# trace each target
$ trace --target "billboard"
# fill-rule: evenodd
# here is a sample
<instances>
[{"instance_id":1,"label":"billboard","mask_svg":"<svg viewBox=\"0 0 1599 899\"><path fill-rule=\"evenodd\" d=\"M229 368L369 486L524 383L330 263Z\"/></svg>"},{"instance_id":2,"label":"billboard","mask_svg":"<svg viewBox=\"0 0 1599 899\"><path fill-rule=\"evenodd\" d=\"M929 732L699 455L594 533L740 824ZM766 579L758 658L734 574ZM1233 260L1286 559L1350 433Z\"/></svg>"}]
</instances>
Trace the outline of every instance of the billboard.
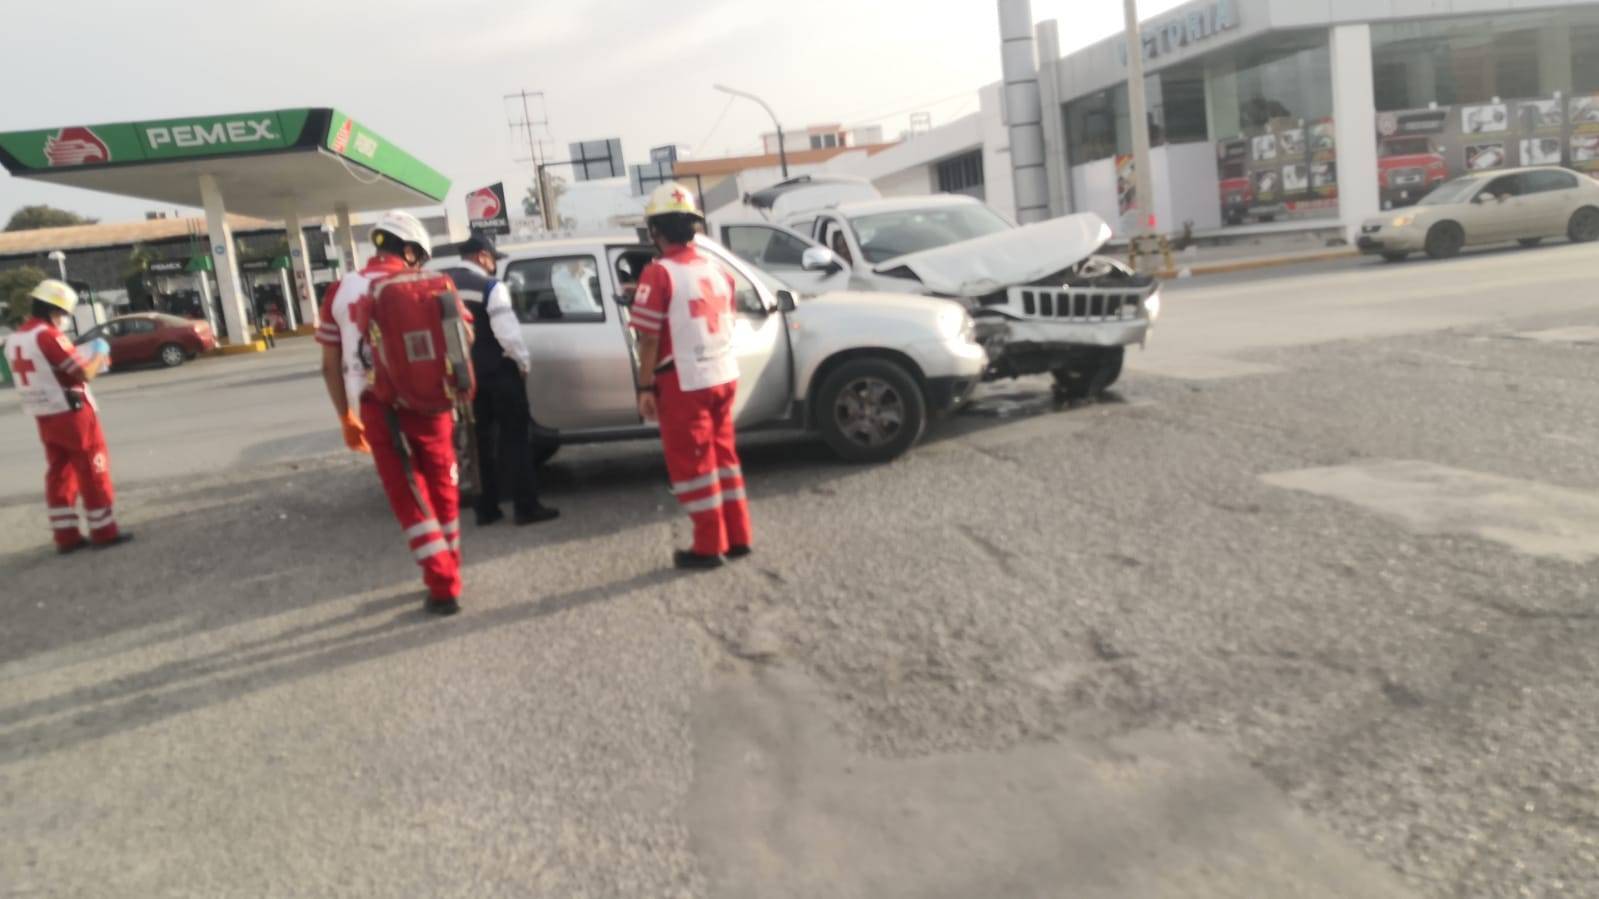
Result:
<instances>
[{"instance_id":1,"label":"billboard","mask_svg":"<svg viewBox=\"0 0 1599 899\"><path fill-rule=\"evenodd\" d=\"M465 198L470 230L476 233L486 233L500 235L511 234L503 182L498 182L467 193Z\"/></svg>"},{"instance_id":2,"label":"billboard","mask_svg":"<svg viewBox=\"0 0 1599 899\"><path fill-rule=\"evenodd\" d=\"M569 159L572 163L577 181L585 181L626 176L620 139L604 139L569 144Z\"/></svg>"}]
</instances>

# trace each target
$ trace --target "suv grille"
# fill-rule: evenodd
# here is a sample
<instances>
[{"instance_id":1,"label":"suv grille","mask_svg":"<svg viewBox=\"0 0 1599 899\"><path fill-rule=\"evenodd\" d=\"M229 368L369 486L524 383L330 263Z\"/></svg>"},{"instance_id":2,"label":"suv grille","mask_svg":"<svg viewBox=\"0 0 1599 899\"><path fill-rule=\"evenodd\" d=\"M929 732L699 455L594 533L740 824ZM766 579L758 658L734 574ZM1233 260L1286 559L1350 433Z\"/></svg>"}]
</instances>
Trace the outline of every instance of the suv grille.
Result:
<instances>
[{"instance_id":1,"label":"suv grille","mask_svg":"<svg viewBox=\"0 0 1599 899\"><path fill-rule=\"evenodd\" d=\"M1144 316L1143 299L1151 290L1133 291L1102 289L1058 289L1025 288L1012 292L1019 295L1020 312L1030 317L1060 320L1095 321L1113 321L1138 319Z\"/></svg>"}]
</instances>

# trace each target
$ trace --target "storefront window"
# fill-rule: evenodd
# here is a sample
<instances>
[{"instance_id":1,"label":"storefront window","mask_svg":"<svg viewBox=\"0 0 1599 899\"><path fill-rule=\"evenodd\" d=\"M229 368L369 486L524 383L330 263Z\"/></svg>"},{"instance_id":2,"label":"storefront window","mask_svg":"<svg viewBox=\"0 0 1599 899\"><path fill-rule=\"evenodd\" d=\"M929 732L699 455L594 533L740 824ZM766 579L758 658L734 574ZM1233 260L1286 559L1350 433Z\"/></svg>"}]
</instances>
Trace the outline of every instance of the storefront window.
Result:
<instances>
[{"instance_id":1,"label":"storefront window","mask_svg":"<svg viewBox=\"0 0 1599 899\"><path fill-rule=\"evenodd\" d=\"M1589 9L1383 24L1372 26L1376 103L1379 111L1409 110L1431 105L1482 104L1499 99L1552 97L1556 94L1599 92L1599 9Z\"/></svg>"},{"instance_id":2,"label":"storefront window","mask_svg":"<svg viewBox=\"0 0 1599 899\"><path fill-rule=\"evenodd\" d=\"M1326 31L1301 33L1293 32L1272 35L1261 42L1207 57L1205 64L1209 86L1210 135L1218 139L1253 135L1282 120L1318 120L1332 115L1331 68Z\"/></svg>"},{"instance_id":3,"label":"storefront window","mask_svg":"<svg viewBox=\"0 0 1599 899\"><path fill-rule=\"evenodd\" d=\"M1087 96L1067 104L1065 110L1070 151L1070 164L1077 165L1113 156L1130 146L1131 140L1125 87L1118 86Z\"/></svg>"}]
</instances>

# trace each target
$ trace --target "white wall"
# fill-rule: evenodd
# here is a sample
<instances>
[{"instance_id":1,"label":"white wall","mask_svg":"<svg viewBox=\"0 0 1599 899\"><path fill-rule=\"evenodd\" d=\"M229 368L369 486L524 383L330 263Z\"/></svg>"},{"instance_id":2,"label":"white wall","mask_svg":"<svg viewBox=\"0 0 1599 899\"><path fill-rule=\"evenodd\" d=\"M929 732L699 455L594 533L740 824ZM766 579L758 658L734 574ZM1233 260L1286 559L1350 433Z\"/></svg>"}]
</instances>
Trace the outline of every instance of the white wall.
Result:
<instances>
[{"instance_id":1,"label":"white wall","mask_svg":"<svg viewBox=\"0 0 1599 899\"><path fill-rule=\"evenodd\" d=\"M1196 229L1216 228L1221 225L1219 201L1219 182L1213 145L1206 143L1161 146L1152 150L1154 202L1158 228L1163 234L1181 230L1184 221L1192 221ZM1118 205L1114 159L1107 158L1071 168L1071 180L1076 212L1094 212L1110 224L1118 236L1125 236Z\"/></svg>"},{"instance_id":2,"label":"white wall","mask_svg":"<svg viewBox=\"0 0 1599 899\"><path fill-rule=\"evenodd\" d=\"M1219 177L1215 145L1209 142L1161 146L1154 154L1158 224L1162 232L1169 233L1180 230L1186 221L1192 221L1196 230L1221 228Z\"/></svg>"},{"instance_id":3,"label":"white wall","mask_svg":"<svg viewBox=\"0 0 1599 899\"><path fill-rule=\"evenodd\" d=\"M984 87L980 92L979 126L984 156L985 194L987 204L1011 220L1015 219L1016 209L1009 143L1009 131L1004 121L1003 111L1002 84L997 82Z\"/></svg>"},{"instance_id":4,"label":"white wall","mask_svg":"<svg viewBox=\"0 0 1599 899\"><path fill-rule=\"evenodd\" d=\"M936 192L932 166L924 165L902 170L882 177L872 182L880 193L888 197L917 196Z\"/></svg>"}]
</instances>

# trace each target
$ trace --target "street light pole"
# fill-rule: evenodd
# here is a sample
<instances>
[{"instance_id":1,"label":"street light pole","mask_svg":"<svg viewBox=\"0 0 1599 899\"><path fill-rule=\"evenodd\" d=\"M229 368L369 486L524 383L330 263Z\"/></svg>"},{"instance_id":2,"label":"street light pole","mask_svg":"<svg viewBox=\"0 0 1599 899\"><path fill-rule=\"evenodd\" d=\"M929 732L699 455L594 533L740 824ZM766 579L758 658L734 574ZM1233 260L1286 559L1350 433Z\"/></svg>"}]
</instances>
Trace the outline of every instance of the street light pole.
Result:
<instances>
[{"instance_id":1,"label":"street light pole","mask_svg":"<svg viewBox=\"0 0 1599 899\"><path fill-rule=\"evenodd\" d=\"M770 116L776 129L779 146L779 154L782 177L786 180L789 176L789 172L784 133L783 129L775 113L767 103L755 95L718 84L713 86L715 90L734 96L750 100L760 105Z\"/></svg>"},{"instance_id":2,"label":"street light pole","mask_svg":"<svg viewBox=\"0 0 1599 899\"><path fill-rule=\"evenodd\" d=\"M1126 27L1128 81L1127 87L1130 125L1133 145L1135 195L1135 203L1130 211L1137 211L1138 218L1131 237L1145 236L1155 231L1151 152L1145 89L1144 56L1136 0L1124 0Z\"/></svg>"},{"instance_id":3,"label":"street light pole","mask_svg":"<svg viewBox=\"0 0 1599 899\"><path fill-rule=\"evenodd\" d=\"M66 255L61 250L56 250L48 254L48 258L57 264L61 282L66 282L67 278L65 265L66 259Z\"/></svg>"}]
</instances>

